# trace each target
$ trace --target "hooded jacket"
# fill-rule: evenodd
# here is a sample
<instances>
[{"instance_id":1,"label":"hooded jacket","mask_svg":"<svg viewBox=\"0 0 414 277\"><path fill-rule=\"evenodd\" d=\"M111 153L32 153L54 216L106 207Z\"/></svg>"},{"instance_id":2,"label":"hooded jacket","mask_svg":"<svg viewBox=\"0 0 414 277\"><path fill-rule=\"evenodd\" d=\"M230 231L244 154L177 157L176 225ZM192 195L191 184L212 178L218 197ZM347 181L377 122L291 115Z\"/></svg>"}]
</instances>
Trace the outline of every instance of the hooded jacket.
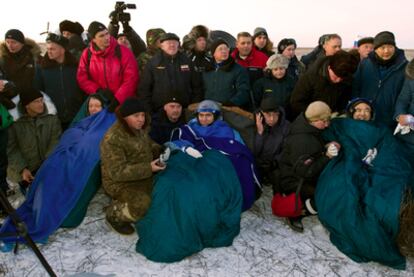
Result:
<instances>
[{"instance_id":1,"label":"hooded jacket","mask_svg":"<svg viewBox=\"0 0 414 277\"><path fill-rule=\"evenodd\" d=\"M77 79L80 87L86 94L90 95L96 93L98 89L107 89L111 90L118 101L121 104L128 98L135 95L135 93L139 80L138 70L136 61L132 52L126 47L118 44L115 39L111 36L109 47L104 50L97 49L93 42L91 42L89 48L85 49L81 57L77 73ZM120 57L117 56L116 51L116 47L119 47L120 51ZM90 59L88 63L88 49L91 53Z\"/></svg>"}]
</instances>

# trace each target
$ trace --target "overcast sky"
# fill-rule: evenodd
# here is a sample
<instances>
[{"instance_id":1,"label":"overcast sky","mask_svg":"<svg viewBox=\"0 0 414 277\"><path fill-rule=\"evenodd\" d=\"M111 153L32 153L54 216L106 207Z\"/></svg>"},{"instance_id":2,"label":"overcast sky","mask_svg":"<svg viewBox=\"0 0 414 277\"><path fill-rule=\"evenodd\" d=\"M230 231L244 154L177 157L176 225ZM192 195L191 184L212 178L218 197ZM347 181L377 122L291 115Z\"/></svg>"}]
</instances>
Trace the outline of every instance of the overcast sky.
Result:
<instances>
[{"instance_id":1,"label":"overcast sky","mask_svg":"<svg viewBox=\"0 0 414 277\"><path fill-rule=\"evenodd\" d=\"M202 1L190 0L171 0L167 1L157 0L127 1L137 5L137 10L129 10L132 18L131 26L145 39L146 30L150 28L161 27L170 32L175 32L181 37L188 33L193 25L204 24L212 30L223 29L235 35L241 31L247 31L252 33L256 26L266 27L271 40L277 44L280 39L287 37L292 37L296 39L299 47L311 47L315 46L320 35L326 33L338 33L343 39L343 47L351 47L358 36L373 36L380 31L387 30L394 32L398 47L414 49L414 19L413 12L414 0L349 0L345 1L325 0L209 0ZM114 8L115 1L103 0L67 0L63 1L55 0L15 1L8 0L1 3L0 32L3 40L5 32L12 28L18 28L27 36L39 41L45 40L38 34L46 29L47 22L50 22L51 30L56 30L60 21L67 19L80 22L86 30L89 23L94 20L107 24L109 12Z\"/></svg>"}]
</instances>

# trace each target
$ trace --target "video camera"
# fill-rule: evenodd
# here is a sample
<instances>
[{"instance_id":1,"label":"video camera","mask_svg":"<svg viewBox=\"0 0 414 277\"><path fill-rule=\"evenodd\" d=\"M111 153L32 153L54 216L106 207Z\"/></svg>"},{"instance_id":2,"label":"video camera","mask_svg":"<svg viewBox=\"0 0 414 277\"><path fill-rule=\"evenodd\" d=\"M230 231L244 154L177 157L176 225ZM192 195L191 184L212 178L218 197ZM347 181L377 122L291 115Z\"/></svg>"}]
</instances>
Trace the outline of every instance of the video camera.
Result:
<instances>
[{"instance_id":1,"label":"video camera","mask_svg":"<svg viewBox=\"0 0 414 277\"><path fill-rule=\"evenodd\" d=\"M136 9L136 5L134 4L127 4L124 2L120 1L115 3L115 10L112 14L111 12L111 16L113 16L114 21L119 22L129 22L131 19L131 17L129 13L123 12L127 9Z\"/></svg>"}]
</instances>

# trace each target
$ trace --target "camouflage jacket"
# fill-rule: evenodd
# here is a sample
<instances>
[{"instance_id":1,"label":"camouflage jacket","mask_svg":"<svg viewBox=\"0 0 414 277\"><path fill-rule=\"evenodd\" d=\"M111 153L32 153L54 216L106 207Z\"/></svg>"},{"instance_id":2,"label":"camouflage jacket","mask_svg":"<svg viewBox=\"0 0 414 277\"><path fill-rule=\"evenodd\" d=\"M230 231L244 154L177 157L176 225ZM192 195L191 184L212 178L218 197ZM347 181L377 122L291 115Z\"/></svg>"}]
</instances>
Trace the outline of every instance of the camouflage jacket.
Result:
<instances>
[{"instance_id":1,"label":"camouflage jacket","mask_svg":"<svg viewBox=\"0 0 414 277\"><path fill-rule=\"evenodd\" d=\"M121 123L116 122L106 133L100 145L101 154L102 183L104 188L108 193L113 194L122 189L124 185L151 183L153 175L150 164L152 160L158 156L160 151L160 146L151 140L146 129L138 131L136 135L132 135L125 130Z\"/></svg>"}]
</instances>

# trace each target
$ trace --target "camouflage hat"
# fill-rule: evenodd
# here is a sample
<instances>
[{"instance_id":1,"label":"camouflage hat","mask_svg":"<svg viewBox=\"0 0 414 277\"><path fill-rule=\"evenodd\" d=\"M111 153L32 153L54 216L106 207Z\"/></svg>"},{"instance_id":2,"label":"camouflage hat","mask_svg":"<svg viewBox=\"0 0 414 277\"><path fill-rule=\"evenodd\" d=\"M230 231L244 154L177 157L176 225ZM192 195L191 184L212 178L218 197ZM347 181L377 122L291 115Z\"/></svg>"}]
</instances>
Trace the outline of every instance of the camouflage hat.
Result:
<instances>
[{"instance_id":1,"label":"camouflage hat","mask_svg":"<svg viewBox=\"0 0 414 277\"><path fill-rule=\"evenodd\" d=\"M157 41L161 36L162 35L166 33L163 29L159 28L155 28L153 29L149 29L146 34L146 41L148 46L155 46L155 45Z\"/></svg>"}]
</instances>

